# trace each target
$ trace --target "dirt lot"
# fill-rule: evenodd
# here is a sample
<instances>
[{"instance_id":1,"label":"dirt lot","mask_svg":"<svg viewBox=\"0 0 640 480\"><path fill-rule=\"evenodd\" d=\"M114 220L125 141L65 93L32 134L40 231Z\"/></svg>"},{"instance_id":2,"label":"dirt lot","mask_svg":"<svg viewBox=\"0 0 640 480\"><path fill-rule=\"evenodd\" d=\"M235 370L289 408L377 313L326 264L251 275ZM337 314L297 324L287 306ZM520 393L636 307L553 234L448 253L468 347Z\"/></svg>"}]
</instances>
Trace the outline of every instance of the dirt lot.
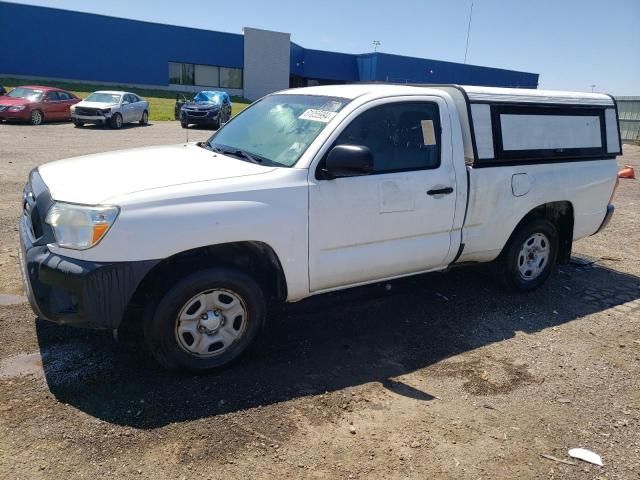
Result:
<instances>
[{"instance_id":1,"label":"dirt lot","mask_svg":"<svg viewBox=\"0 0 640 480\"><path fill-rule=\"evenodd\" d=\"M482 267L429 275L320 297L286 308L271 324L265 343L248 358L223 373L199 377L173 375L159 370L142 350L114 342L109 334L69 329L37 320L23 301L18 273L16 220L20 213L20 192L28 171L41 163L70 156L122 148L184 141L185 133L174 122L114 131L91 128L79 130L65 124L31 127L0 124L0 295L0 385L0 479L142 478L411 478L492 479L497 478L638 479L640 470L640 181L623 179L616 195L617 212L606 232L576 243L574 263L560 268L542 289L527 295L507 294L496 288ZM570 465L543 458L542 453L568 461L568 448L586 447L602 455L604 468L577 461ZM626 147L619 164L632 163L640 173L640 147ZM210 132L192 129L190 139L204 139Z\"/></svg>"}]
</instances>

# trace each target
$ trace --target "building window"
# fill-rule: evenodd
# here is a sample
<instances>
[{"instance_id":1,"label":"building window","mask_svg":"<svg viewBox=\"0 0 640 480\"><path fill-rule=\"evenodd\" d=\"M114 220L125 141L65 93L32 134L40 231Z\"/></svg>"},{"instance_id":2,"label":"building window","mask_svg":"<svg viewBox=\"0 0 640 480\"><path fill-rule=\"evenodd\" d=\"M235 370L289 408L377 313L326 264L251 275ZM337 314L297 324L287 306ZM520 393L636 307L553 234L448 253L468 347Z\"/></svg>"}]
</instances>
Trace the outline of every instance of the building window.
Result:
<instances>
[{"instance_id":1,"label":"building window","mask_svg":"<svg viewBox=\"0 0 640 480\"><path fill-rule=\"evenodd\" d=\"M215 66L199 65L195 65L195 85L200 86L215 87L219 87L219 67Z\"/></svg>"},{"instance_id":2,"label":"building window","mask_svg":"<svg viewBox=\"0 0 640 480\"><path fill-rule=\"evenodd\" d=\"M192 64L169 62L169 84L188 85L194 85L194 65Z\"/></svg>"},{"instance_id":3,"label":"building window","mask_svg":"<svg viewBox=\"0 0 640 480\"><path fill-rule=\"evenodd\" d=\"M187 85L207 87L217 87L235 89L243 89L243 70L238 68L221 67L215 66L173 62L169 62L169 83L177 85Z\"/></svg>"},{"instance_id":4,"label":"building window","mask_svg":"<svg viewBox=\"0 0 640 480\"><path fill-rule=\"evenodd\" d=\"M227 88L237 89L241 89L243 84L243 73L242 69L234 68L220 67L220 87Z\"/></svg>"}]
</instances>

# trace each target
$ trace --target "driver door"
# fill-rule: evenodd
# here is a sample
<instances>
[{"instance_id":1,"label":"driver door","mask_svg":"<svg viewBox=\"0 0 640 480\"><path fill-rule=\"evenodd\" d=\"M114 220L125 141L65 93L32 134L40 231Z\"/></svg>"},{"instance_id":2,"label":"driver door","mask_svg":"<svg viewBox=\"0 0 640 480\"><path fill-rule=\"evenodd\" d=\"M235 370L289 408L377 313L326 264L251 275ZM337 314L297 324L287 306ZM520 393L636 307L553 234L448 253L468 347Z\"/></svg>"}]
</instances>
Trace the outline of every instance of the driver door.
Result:
<instances>
[{"instance_id":1,"label":"driver door","mask_svg":"<svg viewBox=\"0 0 640 480\"><path fill-rule=\"evenodd\" d=\"M323 180L321 172L326 154L310 172L309 209L309 263L310 291L317 292L430 270L446 265L452 256L450 251L456 196L450 130L440 128L446 122L439 114L447 111L444 100L434 97L412 97L406 101L385 99L362 107L349 117L347 126L331 140L331 146L347 144L366 146L373 154L373 172L368 175Z\"/></svg>"}]
</instances>

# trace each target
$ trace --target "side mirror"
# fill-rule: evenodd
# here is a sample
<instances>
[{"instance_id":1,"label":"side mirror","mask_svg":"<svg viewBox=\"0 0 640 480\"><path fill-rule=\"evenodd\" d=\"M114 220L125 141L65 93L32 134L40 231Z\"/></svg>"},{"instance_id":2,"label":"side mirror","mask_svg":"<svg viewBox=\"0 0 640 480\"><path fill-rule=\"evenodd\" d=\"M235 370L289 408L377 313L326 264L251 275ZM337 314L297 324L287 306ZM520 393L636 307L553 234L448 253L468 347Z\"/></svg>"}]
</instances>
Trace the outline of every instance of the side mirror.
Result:
<instances>
[{"instance_id":1,"label":"side mirror","mask_svg":"<svg viewBox=\"0 0 640 480\"><path fill-rule=\"evenodd\" d=\"M360 145L336 145L329 153L326 159L326 165L324 171L327 179L367 175L373 171L373 156L368 147Z\"/></svg>"}]
</instances>

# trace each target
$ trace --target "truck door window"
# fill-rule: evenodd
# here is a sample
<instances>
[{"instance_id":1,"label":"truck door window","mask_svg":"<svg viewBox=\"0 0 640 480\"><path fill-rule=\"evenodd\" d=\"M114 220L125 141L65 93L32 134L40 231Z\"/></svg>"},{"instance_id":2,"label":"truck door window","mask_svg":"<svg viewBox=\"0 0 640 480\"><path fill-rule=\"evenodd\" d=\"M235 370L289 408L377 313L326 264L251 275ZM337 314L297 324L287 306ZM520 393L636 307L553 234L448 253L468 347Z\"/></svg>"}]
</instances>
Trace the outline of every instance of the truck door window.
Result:
<instances>
[{"instance_id":1,"label":"truck door window","mask_svg":"<svg viewBox=\"0 0 640 480\"><path fill-rule=\"evenodd\" d=\"M334 145L350 144L367 146L371 151L374 159L374 174L439 168L440 162L440 127L438 106L434 103L426 102L404 102L373 107L359 116L348 125L338 138Z\"/></svg>"}]
</instances>

